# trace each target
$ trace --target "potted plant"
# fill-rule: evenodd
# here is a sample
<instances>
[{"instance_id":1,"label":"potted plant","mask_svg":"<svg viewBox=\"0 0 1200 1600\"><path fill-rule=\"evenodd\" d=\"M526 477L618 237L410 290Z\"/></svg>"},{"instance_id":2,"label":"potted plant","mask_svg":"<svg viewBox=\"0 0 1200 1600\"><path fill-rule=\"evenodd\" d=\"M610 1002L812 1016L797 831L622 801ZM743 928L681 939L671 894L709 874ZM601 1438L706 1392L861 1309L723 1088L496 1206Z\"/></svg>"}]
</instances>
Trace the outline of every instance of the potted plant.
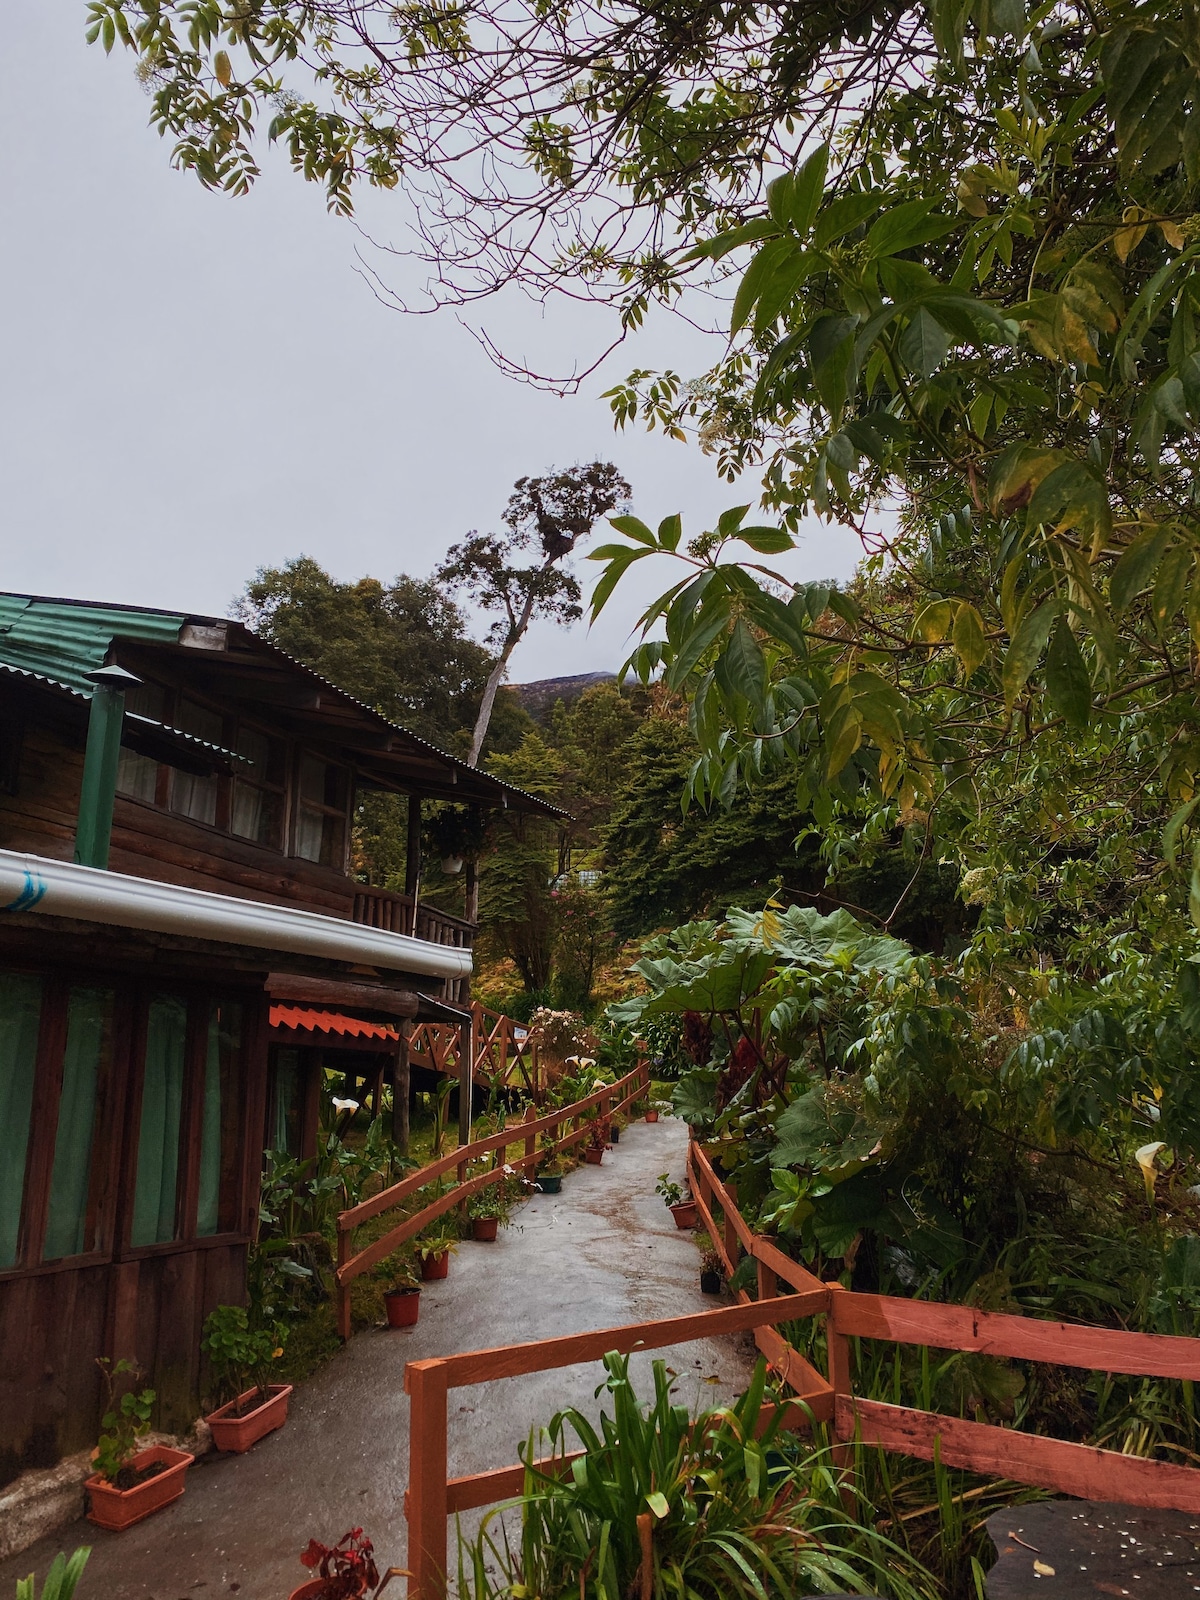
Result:
<instances>
[{"instance_id":1,"label":"potted plant","mask_svg":"<svg viewBox=\"0 0 1200 1600\"><path fill-rule=\"evenodd\" d=\"M690 1198L685 1199L683 1190L680 1185L671 1181L667 1172L659 1176L655 1192L661 1196L673 1216L677 1228L686 1229L694 1227L697 1219L697 1207Z\"/></svg>"},{"instance_id":2,"label":"potted plant","mask_svg":"<svg viewBox=\"0 0 1200 1600\"><path fill-rule=\"evenodd\" d=\"M450 1235L432 1235L416 1241L415 1250L421 1264L421 1279L427 1282L445 1278L448 1274L449 1257L457 1248L457 1239Z\"/></svg>"},{"instance_id":3,"label":"potted plant","mask_svg":"<svg viewBox=\"0 0 1200 1600\"><path fill-rule=\"evenodd\" d=\"M190 1453L159 1445L139 1450L136 1442L149 1432L154 1390L128 1391L117 1400L115 1394L116 1379L127 1374L137 1377L138 1370L132 1361L97 1359L106 1380L108 1407L101 1422L102 1432L93 1455L94 1474L85 1481L89 1520L111 1531L121 1532L182 1495L186 1472L194 1458Z\"/></svg>"},{"instance_id":4,"label":"potted plant","mask_svg":"<svg viewBox=\"0 0 1200 1600\"><path fill-rule=\"evenodd\" d=\"M360 1527L348 1531L335 1546L329 1547L312 1539L300 1557L302 1564L317 1573L316 1577L302 1584L292 1592L290 1600L358 1600L365 1596L378 1597L394 1576L409 1575L400 1568L391 1567L381 1578L373 1556L373 1546Z\"/></svg>"},{"instance_id":5,"label":"potted plant","mask_svg":"<svg viewBox=\"0 0 1200 1600\"><path fill-rule=\"evenodd\" d=\"M391 1288L384 1292L384 1302L388 1326L394 1328L411 1327L417 1323L419 1315L420 1287L409 1264L405 1263Z\"/></svg>"},{"instance_id":6,"label":"potted plant","mask_svg":"<svg viewBox=\"0 0 1200 1600\"><path fill-rule=\"evenodd\" d=\"M591 1126L589 1142L586 1147L585 1158L588 1164L600 1165L607 1145L606 1128L600 1121L594 1121Z\"/></svg>"},{"instance_id":7,"label":"potted plant","mask_svg":"<svg viewBox=\"0 0 1200 1600\"><path fill-rule=\"evenodd\" d=\"M504 1184L501 1182L472 1196L468 1202L468 1216L471 1222L473 1239L480 1242L491 1242L496 1239L499 1227L508 1227L511 1211L511 1203L504 1192Z\"/></svg>"},{"instance_id":8,"label":"potted plant","mask_svg":"<svg viewBox=\"0 0 1200 1600\"><path fill-rule=\"evenodd\" d=\"M568 1169L562 1158L554 1154L539 1170L537 1184L542 1193L552 1195L561 1193L563 1176Z\"/></svg>"},{"instance_id":9,"label":"potted plant","mask_svg":"<svg viewBox=\"0 0 1200 1600\"><path fill-rule=\"evenodd\" d=\"M703 1251L701 1257L700 1280L701 1292L707 1295L718 1295L721 1291L723 1276L723 1262L715 1250L710 1248Z\"/></svg>"},{"instance_id":10,"label":"potted plant","mask_svg":"<svg viewBox=\"0 0 1200 1600\"><path fill-rule=\"evenodd\" d=\"M659 1113L657 1103L650 1102L645 1105L644 1114L644 1120L648 1123L656 1123L659 1119Z\"/></svg>"},{"instance_id":11,"label":"potted plant","mask_svg":"<svg viewBox=\"0 0 1200 1600\"><path fill-rule=\"evenodd\" d=\"M609 1130L609 1143L612 1145L617 1145L622 1131L626 1124L625 1117L618 1115L614 1115L610 1121Z\"/></svg>"},{"instance_id":12,"label":"potted plant","mask_svg":"<svg viewBox=\"0 0 1200 1600\"><path fill-rule=\"evenodd\" d=\"M280 1324L252 1329L246 1308L228 1305L216 1307L206 1320L201 1347L206 1353L221 1390L232 1394L232 1398L206 1417L216 1450L244 1454L255 1442L286 1423L292 1385L269 1383L271 1363L282 1355L286 1332Z\"/></svg>"}]
</instances>

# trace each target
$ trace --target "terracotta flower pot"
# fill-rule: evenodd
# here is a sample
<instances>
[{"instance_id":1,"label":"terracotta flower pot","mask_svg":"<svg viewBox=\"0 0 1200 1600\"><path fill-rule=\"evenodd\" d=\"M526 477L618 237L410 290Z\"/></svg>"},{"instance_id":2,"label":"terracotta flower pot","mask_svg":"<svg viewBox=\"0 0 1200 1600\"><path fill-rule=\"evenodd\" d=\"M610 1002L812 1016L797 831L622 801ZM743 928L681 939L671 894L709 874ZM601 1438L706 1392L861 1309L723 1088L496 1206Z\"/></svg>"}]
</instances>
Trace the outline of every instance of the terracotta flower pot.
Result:
<instances>
[{"instance_id":1,"label":"terracotta flower pot","mask_svg":"<svg viewBox=\"0 0 1200 1600\"><path fill-rule=\"evenodd\" d=\"M319 1578L307 1581L294 1590L288 1600L325 1600L330 1592L329 1584L331 1580ZM365 1589L361 1589L357 1592L361 1595L365 1594Z\"/></svg>"},{"instance_id":2,"label":"terracotta flower pot","mask_svg":"<svg viewBox=\"0 0 1200 1600\"><path fill-rule=\"evenodd\" d=\"M693 1201L685 1201L670 1207L677 1229L690 1229L696 1225L697 1217L697 1207Z\"/></svg>"},{"instance_id":3,"label":"terracotta flower pot","mask_svg":"<svg viewBox=\"0 0 1200 1600\"><path fill-rule=\"evenodd\" d=\"M702 1293L709 1295L718 1295L721 1290L722 1279L720 1273L715 1270L703 1270L700 1275L700 1285Z\"/></svg>"},{"instance_id":4,"label":"terracotta flower pot","mask_svg":"<svg viewBox=\"0 0 1200 1600\"><path fill-rule=\"evenodd\" d=\"M421 1268L421 1276L423 1281L432 1281L446 1278L448 1274L449 1262L449 1251L445 1251L439 1255L422 1259Z\"/></svg>"},{"instance_id":5,"label":"terracotta flower pot","mask_svg":"<svg viewBox=\"0 0 1200 1600\"><path fill-rule=\"evenodd\" d=\"M215 1448L221 1452L244 1453L265 1435L283 1426L287 1418L292 1385L268 1385L268 1400L239 1416L235 1414L237 1408L252 1398L257 1391L249 1390L205 1418L210 1427Z\"/></svg>"},{"instance_id":6,"label":"terracotta flower pot","mask_svg":"<svg viewBox=\"0 0 1200 1600\"><path fill-rule=\"evenodd\" d=\"M601 1165L604 1153L603 1147L597 1146L589 1146L586 1151L586 1161L588 1164Z\"/></svg>"},{"instance_id":7,"label":"terracotta flower pot","mask_svg":"<svg viewBox=\"0 0 1200 1600\"><path fill-rule=\"evenodd\" d=\"M135 1472L160 1461L165 1469L128 1490L117 1489L99 1474L88 1477L84 1486L89 1498L88 1519L110 1531L120 1531L137 1523L183 1495L185 1474L195 1458L191 1454L164 1446L154 1446L135 1454L129 1464Z\"/></svg>"},{"instance_id":8,"label":"terracotta flower pot","mask_svg":"<svg viewBox=\"0 0 1200 1600\"><path fill-rule=\"evenodd\" d=\"M384 1299L388 1325L394 1329L416 1325L419 1315L420 1289L416 1287L400 1287L385 1292Z\"/></svg>"},{"instance_id":9,"label":"terracotta flower pot","mask_svg":"<svg viewBox=\"0 0 1200 1600\"><path fill-rule=\"evenodd\" d=\"M656 1123L659 1119L659 1112L655 1109L646 1111L644 1119L646 1123Z\"/></svg>"},{"instance_id":10,"label":"terracotta flower pot","mask_svg":"<svg viewBox=\"0 0 1200 1600\"><path fill-rule=\"evenodd\" d=\"M497 1236L499 1219L495 1217L480 1217L472 1219L472 1238L479 1242L491 1242L496 1240Z\"/></svg>"},{"instance_id":11,"label":"terracotta flower pot","mask_svg":"<svg viewBox=\"0 0 1200 1600\"><path fill-rule=\"evenodd\" d=\"M538 1179L538 1186L542 1193L550 1195L559 1194L562 1188L562 1174L542 1174Z\"/></svg>"}]
</instances>

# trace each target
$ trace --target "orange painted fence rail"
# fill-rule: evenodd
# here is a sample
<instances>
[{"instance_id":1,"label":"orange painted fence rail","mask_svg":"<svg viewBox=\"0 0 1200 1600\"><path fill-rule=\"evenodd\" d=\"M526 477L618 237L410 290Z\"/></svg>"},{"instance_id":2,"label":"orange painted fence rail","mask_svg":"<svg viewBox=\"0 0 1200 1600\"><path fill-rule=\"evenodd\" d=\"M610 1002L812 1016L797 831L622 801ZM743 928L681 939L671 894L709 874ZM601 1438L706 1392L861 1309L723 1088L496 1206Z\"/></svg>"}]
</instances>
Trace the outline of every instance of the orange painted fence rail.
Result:
<instances>
[{"instance_id":1,"label":"orange painted fence rail","mask_svg":"<svg viewBox=\"0 0 1200 1600\"><path fill-rule=\"evenodd\" d=\"M1200 1514L1200 1470L854 1396L849 1339L862 1337L1124 1374L1200 1380L1200 1339L1143 1334L856 1292L819 1279L747 1225L705 1151L693 1141L688 1152L688 1176L701 1219L730 1273L745 1253L757 1262L758 1300L740 1292L739 1304L686 1316L406 1364L405 1387L411 1402L409 1489L407 1493L409 1600L443 1600L447 1588L447 1516L514 1497L524 1488L524 1463L448 1480L448 1394L451 1389L600 1359L610 1351L648 1350L748 1330L777 1376L795 1397L780 1420L785 1428L805 1428L811 1420L830 1424L840 1465L849 1467L854 1442L918 1457L1074 1496ZM824 1376L782 1336L777 1325L814 1317L825 1318L828 1373ZM565 1467L574 1456L560 1457L545 1466Z\"/></svg>"},{"instance_id":2,"label":"orange painted fence rail","mask_svg":"<svg viewBox=\"0 0 1200 1600\"><path fill-rule=\"evenodd\" d=\"M339 1215L335 1280L338 1332L343 1341L350 1336L350 1284L425 1229L432 1222L507 1176L503 1162L468 1178L470 1163L523 1141L523 1154L509 1165L522 1173L557 1153L568 1151L590 1137L591 1124L624 1110L649 1090L649 1068L644 1060L624 1077L580 1100L538 1116L531 1105L524 1119L488 1137L462 1145ZM452 1175L447 1187L366 1247L354 1252L352 1235L358 1226L408 1201L424 1189ZM544 1133L550 1137L539 1149L539 1139Z\"/></svg>"}]
</instances>

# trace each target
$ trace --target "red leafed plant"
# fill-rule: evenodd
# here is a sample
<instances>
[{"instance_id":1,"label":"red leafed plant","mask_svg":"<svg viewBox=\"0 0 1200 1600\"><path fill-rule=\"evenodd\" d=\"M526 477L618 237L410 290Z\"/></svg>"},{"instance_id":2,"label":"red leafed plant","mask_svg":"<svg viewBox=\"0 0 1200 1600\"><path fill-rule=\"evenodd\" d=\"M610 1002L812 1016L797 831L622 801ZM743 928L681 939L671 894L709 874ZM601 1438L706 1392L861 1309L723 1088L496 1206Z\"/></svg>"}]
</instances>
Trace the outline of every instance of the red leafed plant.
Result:
<instances>
[{"instance_id":1,"label":"red leafed plant","mask_svg":"<svg viewBox=\"0 0 1200 1600\"><path fill-rule=\"evenodd\" d=\"M379 1596L393 1576L404 1575L400 1568L390 1568L381 1578L374 1559L372 1542L364 1534L362 1528L353 1528L343 1535L335 1546L329 1547L312 1538L300 1558L302 1563L315 1572L326 1584L322 1600L358 1600L360 1596Z\"/></svg>"}]
</instances>

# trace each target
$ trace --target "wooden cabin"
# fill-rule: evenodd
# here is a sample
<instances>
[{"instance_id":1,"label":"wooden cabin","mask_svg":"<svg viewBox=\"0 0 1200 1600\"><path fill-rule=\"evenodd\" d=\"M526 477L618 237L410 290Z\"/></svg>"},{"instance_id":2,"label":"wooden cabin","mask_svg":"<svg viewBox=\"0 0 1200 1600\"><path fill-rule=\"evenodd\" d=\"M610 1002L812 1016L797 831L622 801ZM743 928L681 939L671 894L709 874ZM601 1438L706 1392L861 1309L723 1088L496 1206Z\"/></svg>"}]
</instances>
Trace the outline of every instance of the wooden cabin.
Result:
<instances>
[{"instance_id":1,"label":"wooden cabin","mask_svg":"<svg viewBox=\"0 0 1200 1600\"><path fill-rule=\"evenodd\" d=\"M94 1443L101 1393L97 1356L134 1358L159 1396L158 1426L184 1430L197 1415L201 1324L216 1304L242 1301L264 1149L314 1150L322 1066L378 1082L406 1020L466 1018L473 927L420 901L419 850L423 800L542 812L552 809L413 736L232 620L2 593L0 604L0 1483ZM357 797L368 789L408 796L408 870L404 893L370 887L351 877L351 831Z\"/></svg>"}]
</instances>

